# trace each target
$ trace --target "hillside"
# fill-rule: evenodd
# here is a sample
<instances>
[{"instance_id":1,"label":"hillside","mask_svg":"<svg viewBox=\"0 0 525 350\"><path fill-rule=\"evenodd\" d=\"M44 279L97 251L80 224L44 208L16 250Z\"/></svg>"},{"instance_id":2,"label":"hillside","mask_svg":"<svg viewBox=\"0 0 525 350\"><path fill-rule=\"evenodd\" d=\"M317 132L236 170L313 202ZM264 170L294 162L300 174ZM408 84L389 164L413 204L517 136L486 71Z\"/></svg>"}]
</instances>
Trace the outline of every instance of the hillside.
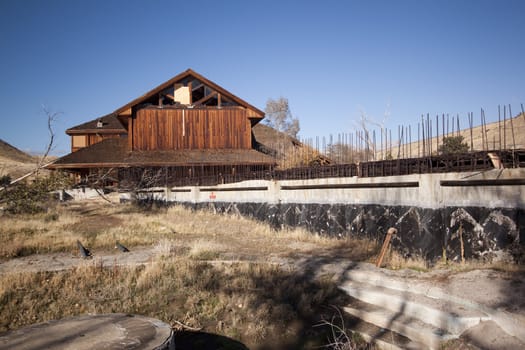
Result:
<instances>
[{"instance_id":1,"label":"hillside","mask_svg":"<svg viewBox=\"0 0 525 350\"><path fill-rule=\"evenodd\" d=\"M286 134L268 126L260 122L252 128L253 134L255 141L255 147L260 151L276 158L279 168L283 169L315 164L328 164L332 161L318 152L312 147Z\"/></svg>"},{"instance_id":2,"label":"hillside","mask_svg":"<svg viewBox=\"0 0 525 350\"><path fill-rule=\"evenodd\" d=\"M27 154L6 142L0 139L0 157L8 159L12 161L20 162L25 163L32 162L34 161L33 157Z\"/></svg>"},{"instance_id":3,"label":"hillside","mask_svg":"<svg viewBox=\"0 0 525 350\"><path fill-rule=\"evenodd\" d=\"M525 148L525 117L522 113L510 119L507 119L505 123L503 121L499 122L487 123L485 129L486 138L483 134L483 127L477 126L460 130L459 135L463 136L465 142L471 149L471 139L472 141L472 150L477 151L507 149L521 149ZM423 146L422 142L415 142L404 144L400 150L397 146L398 142L395 138L392 141L392 146L391 150L387 150L383 153L378 149L376 153L377 159L381 159L389 153L395 158L413 158L423 156ZM428 153L429 145L433 155L442 143L443 136L440 132L439 138L433 137L426 146L426 153ZM417 131L412 130L412 139L417 138ZM455 131L454 135L459 134ZM448 136L452 136L451 132Z\"/></svg>"},{"instance_id":4,"label":"hillside","mask_svg":"<svg viewBox=\"0 0 525 350\"><path fill-rule=\"evenodd\" d=\"M36 162L35 158L23 152L15 147L4 141L0 139L0 176L9 175L13 180L28 173L33 170L34 170Z\"/></svg>"}]
</instances>

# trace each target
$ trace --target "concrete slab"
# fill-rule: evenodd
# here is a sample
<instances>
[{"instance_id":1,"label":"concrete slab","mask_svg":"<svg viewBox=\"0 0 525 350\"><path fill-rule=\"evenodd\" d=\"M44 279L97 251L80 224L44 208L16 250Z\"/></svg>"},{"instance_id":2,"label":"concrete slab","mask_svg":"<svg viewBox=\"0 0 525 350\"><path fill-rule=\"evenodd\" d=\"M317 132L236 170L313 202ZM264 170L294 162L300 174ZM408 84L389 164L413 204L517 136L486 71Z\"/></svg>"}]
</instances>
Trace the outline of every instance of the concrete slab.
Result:
<instances>
[{"instance_id":1,"label":"concrete slab","mask_svg":"<svg viewBox=\"0 0 525 350\"><path fill-rule=\"evenodd\" d=\"M489 320L488 316L476 310L468 310L456 304L447 301L443 302L439 300L426 297L422 295L405 292L364 284L362 283L358 286L351 282L348 282L339 287L349 295L370 304L389 310L393 313L414 319L418 319L437 328L440 328L453 335L458 336L467 329L476 325L483 320Z\"/></svg>"},{"instance_id":2,"label":"concrete slab","mask_svg":"<svg viewBox=\"0 0 525 350\"><path fill-rule=\"evenodd\" d=\"M454 315L462 315L464 310L469 312L476 311L487 315L479 320L482 321L492 320L508 334L517 338L522 342L525 342L525 307L522 296L525 291L525 283L518 275L515 280L493 271L477 270L453 274L437 270L429 273L424 274L409 270L395 271L376 268L373 264L363 263L358 263L345 274L345 280L352 286L373 286L397 291L403 295L415 296L420 295L444 304L445 310ZM515 306L514 309L508 306L510 300L512 300L511 306ZM476 322L469 324L474 327ZM430 305L435 303L424 303Z\"/></svg>"},{"instance_id":3,"label":"concrete slab","mask_svg":"<svg viewBox=\"0 0 525 350\"><path fill-rule=\"evenodd\" d=\"M21 350L35 350L39 349L58 350L77 350L100 349L112 350L123 349L148 350L174 350L175 346L172 329L169 325L158 320L137 315L119 314L104 314L100 315L86 315L51 321L37 324L6 333L0 335L0 350L16 349Z\"/></svg>"},{"instance_id":4,"label":"concrete slab","mask_svg":"<svg viewBox=\"0 0 525 350\"><path fill-rule=\"evenodd\" d=\"M501 350L506 350L525 349L525 343L519 340L518 338L511 336L504 331L493 321L480 322L481 323L465 332L461 337L480 349Z\"/></svg>"},{"instance_id":5,"label":"concrete slab","mask_svg":"<svg viewBox=\"0 0 525 350\"><path fill-rule=\"evenodd\" d=\"M343 308L346 313L372 324L390 330L406 337L420 344L419 348L439 349L442 343L455 337L438 328L432 326L417 319L405 316L386 309L373 309L371 304L370 306L357 308L353 307L345 307Z\"/></svg>"}]
</instances>

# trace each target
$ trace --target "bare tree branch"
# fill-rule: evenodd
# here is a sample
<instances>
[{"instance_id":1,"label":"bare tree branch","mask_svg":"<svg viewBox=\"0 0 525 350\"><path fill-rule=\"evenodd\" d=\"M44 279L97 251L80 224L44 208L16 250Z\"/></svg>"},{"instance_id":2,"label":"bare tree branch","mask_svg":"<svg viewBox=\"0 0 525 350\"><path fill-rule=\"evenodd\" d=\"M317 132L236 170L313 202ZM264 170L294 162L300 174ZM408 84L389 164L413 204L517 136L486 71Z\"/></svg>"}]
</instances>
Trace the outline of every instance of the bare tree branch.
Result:
<instances>
[{"instance_id":1,"label":"bare tree branch","mask_svg":"<svg viewBox=\"0 0 525 350\"><path fill-rule=\"evenodd\" d=\"M43 155L39 159L37 166L36 172L37 172L46 165L46 161L49 154L53 148L54 144L55 134L53 129L53 125L56 121L61 112L52 112L44 105L42 105L42 109L45 114L47 118L47 127L49 135L49 140L45 151Z\"/></svg>"},{"instance_id":2,"label":"bare tree branch","mask_svg":"<svg viewBox=\"0 0 525 350\"><path fill-rule=\"evenodd\" d=\"M110 179L110 174L115 171L115 168L110 168L107 170L104 169L104 173L100 174L100 168L96 175L91 173L88 177L88 181L95 190L100 197L106 201L112 204L114 203L105 195L104 191L106 180Z\"/></svg>"}]
</instances>

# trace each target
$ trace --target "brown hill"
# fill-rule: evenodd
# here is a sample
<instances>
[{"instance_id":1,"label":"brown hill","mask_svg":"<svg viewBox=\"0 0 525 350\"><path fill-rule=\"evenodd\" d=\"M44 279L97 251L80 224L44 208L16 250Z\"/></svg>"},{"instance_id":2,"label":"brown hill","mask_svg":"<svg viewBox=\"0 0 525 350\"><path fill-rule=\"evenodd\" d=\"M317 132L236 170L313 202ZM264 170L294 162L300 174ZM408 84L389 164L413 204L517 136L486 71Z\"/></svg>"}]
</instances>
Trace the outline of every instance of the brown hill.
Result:
<instances>
[{"instance_id":1,"label":"brown hill","mask_svg":"<svg viewBox=\"0 0 525 350\"><path fill-rule=\"evenodd\" d=\"M13 161L25 163L34 162L34 158L26 153L13 146L6 142L0 139L0 157Z\"/></svg>"},{"instance_id":2,"label":"brown hill","mask_svg":"<svg viewBox=\"0 0 525 350\"><path fill-rule=\"evenodd\" d=\"M477 126L470 128L463 129L458 132L451 133L447 136L453 136L460 135L464 137L464 142L469 146L469 150L478 151L489 150L512 149L521 149L525 148L525 115L520 114L505 121L488 123L485 127ZM424 156L423 149L423 143L417 141L405 144L399 149L397 140L392 140L392 148L382 152L378 149L376 152L376 158L381 159L385 157L390 153L393 158L410 158ZM443 144L443 136L440 132L440 136L431 138L425 145L425 155L431 150L432 154L436 154L438 149Z\"/></svg>"},{"instance_id":3,"label":"brown hill","mask_svg":"<svg viewBox=\"0 0 525 350\"><path fill-rule=\"evenodd\" d=\"M6 142L0 139L0 177L6 175L10 176L13 180L30 172L36 168L36 162L35 158L20 150Z\"/></svg>"},{"instance_id":4,"label":"brown hill","mask_svg":"<svg viewBox=\"0 0 525 350\"><path fill-rule=\"evenodd\" d=\"M284 133L261 123L253 127L254 144L256 149L273 157L276 158L279 168L283 169L318 164L330 164L331 162L327 157L319 153L312 147Z\"/></svg>"}]
</instances>

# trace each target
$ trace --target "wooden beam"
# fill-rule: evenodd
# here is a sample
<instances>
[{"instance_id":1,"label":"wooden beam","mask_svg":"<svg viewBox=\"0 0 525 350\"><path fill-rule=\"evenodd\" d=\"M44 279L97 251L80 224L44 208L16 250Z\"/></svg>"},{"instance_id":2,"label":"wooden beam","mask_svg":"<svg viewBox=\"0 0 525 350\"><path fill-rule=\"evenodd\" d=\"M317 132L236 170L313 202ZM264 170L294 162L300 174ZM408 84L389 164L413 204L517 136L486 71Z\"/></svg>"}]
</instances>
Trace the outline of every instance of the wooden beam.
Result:
<instances>
[{"instance_id":1,"label":"wooden beam","mask_svg":"<svg viewBox=\"0 0 525 350\"><path fill-rule=\"evenodd\" d=\"M129 108L119 114L119 116L124 116L128 117L131 116L132 112L131 108Z\"/></svg>"},{"instance_id":2,"label":"wooden beam","mask_svg":"<svg viewBox=\"0 0 525 350\"><path fill-rule=\"evenodd\" d=\"M210 99L214 97L219 94L215 91L213 91L213 92L206 96L205 96L199 100L194 103L194 105L197 105L202 104Z\"/></svg>"},{"instance_id":3,"label":"wooden beam","mask_svg":"<svg viewBox=\"0 0 525 350\"><path fill-rule=\"evenodd\" d=\"M133 118L131 115L128 120L128 151L132 151L133 149Z\"/></svg>"},{"instance_id":4,"label":"wooden beam","mask_svg":"<svg viewBox=\"0 0 525 350\"><path fill-rule=\"evenodd\" d=\"M221 95L219 92L217 97L218 101L217 105L220 109L222 103L221 96Z\"/></svg>"},{"instance_id":5,"label":"wooden beam","mask_svg":"<svg viewBox=\"0 0 525 350\"><path fill-rule=\"evenodd\" d=\"M200 84L194 87L192 87L191 91L194 91L202 87L204 87L204 85L205 84L201 83ZM191 85L191 82L190 83Z\"/></svg>"},{"instance_id":6,"label":"wooden beam","mask_svg":"<svg viewBox=\"0 0 525 350\"><path fill-rule=\"evenodd\" d=\"M192 84L191 80L188 84L189 94L189 104L192 105L193 103L192 92L193 92L192 88Z\"/></svg>"},{"instance_id":7,"label":"wooden beam","mask_svg":"<svg viewBox=\"0 0 525 350\"><path fill-rule=\"evenodd\" d=\"M397 229L396 229L392 227L388 229L380 254L376 263L376 267L381 267L384 256L387 250L393 235L397 234Z\"/></svg>"}]
</instances>

